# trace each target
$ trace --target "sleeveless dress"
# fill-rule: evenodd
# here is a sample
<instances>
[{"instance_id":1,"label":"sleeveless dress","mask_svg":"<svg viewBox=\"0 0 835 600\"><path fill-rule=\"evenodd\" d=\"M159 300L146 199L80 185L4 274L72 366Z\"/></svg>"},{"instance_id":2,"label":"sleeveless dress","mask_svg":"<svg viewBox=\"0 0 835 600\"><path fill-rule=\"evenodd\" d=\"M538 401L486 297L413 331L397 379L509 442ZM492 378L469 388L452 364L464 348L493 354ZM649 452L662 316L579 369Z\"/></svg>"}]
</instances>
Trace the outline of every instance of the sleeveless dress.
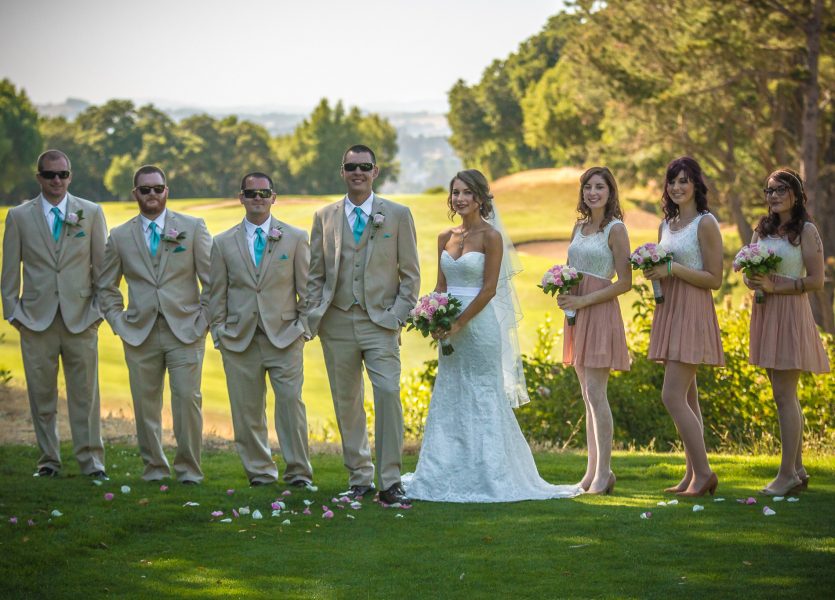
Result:
<instances>
[{"instance_id":1,"label":"sleeveless dress","mask_svg":"<svg viewBox=\"0 0 835 600\"><path fill-rule=\"evenodd\" d=\"M829 361L821 341L812 313L807 293L793 295L785 294L766 294L766 301L761 304L753 304L750 327L750 347L749 362L763 368L783 370L798 370L816 373L827 373L830 369ZM792 245L786 237L768 236L758 241L760 246L774 251L782 259L771 278L775 280L788 279L795 280L806 276L801 247Z\"/></svg>"},{"instance_id":2,"label":"sleeveless dress","mask_svg":"<svg viewBox=\"0 0 835 600\"><path fill-rule=\"evenodd\" d=\"M607 368L624 371L629 370L630 362L621 312L617 298L578 310L574 326L564 325L563 363L590 368ZM614 258L608 243L611 228L622 221L614 219L601 230L590 235L584 235L580 226L568 248L568 264L584 274L576 293L582 296L610 286L615 273Z\"/></svg>"},{"instance_id":3,"label":"sleeveless dress","mask_svg":"<svg viewBox=\"0 0 835 600\"><path fill-rule=\"evenodd\" d=\"M403 476L402 481L407 496L412 499L445 502L478 503L573 497L582 493L582 489L574 485L552 485L540 478L530 449L521 431L504 390L501 357L501 335L498 321L491 302L450 339L455 351L446 357L440 353L437 374L426 421L425 430L416 471ZM485 255L479 252L468 252L455 261L445 250L441 255L440 266L447 280L447 291L462 301L463 311L479 291L483 282Z\"/></svg>"},{"instance_id":4,"label":"sleeveless dress","mask_svg":"<svg viewBox=\"0 0 835 600\"><path fill-rule=\"evenodd\" d=\"M701 364L724 367L724 356L719 328L711 290L692 285L674 276L660 279L665 302L656 305L652 324L648 354L650 360L662 361L670 360L691 364ZM699 222L704 218L715 219L710 213L703 213L691 221L687 226L677 231L670 230L669 222L663 221L660 244L672 254L675 262L696 270L703 270L703 262L698 237Z\"/></svg>"}]
</instances>

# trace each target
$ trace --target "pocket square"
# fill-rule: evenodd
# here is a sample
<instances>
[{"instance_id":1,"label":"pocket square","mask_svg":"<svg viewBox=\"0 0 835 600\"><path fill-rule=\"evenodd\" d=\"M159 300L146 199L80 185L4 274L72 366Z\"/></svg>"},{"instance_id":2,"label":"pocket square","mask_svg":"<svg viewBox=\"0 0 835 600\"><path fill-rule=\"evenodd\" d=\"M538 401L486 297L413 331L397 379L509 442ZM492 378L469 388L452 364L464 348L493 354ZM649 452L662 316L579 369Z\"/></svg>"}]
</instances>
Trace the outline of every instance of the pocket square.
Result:
<instances>
[{"instance_id":1,"label":"pocket square","mask_svg":"<svg viewBox=\"0 0 835 600\"><path fill-rule=\"evenodd\" d=\"M390 235L392 234L387 233L382 237L387 238L393 237Z\"/></svg>"},{"instance_id":2,"label":"pocket square","mask_svg":"<svg viewBox=\"0 0 835 600\"><path fill-rule=\"evenodd\" d=\"M178 246L172 251L175 253L182 252L186 250L187 249L183 246Z\"/></svg>"},{"instance_id":3,"label":"pocket square","mask_svg":"<svg viewBox=\"0 0 835 600\"><path fill-rule=\"evenodd\" d=\"M280 258L280 260L287 260L289 258L287 254L282 254Z\"/></svg>"},{"instance_id":4,"label":"pocket square","mask_svg":"<svg viewBox=\"0 0 835 600\"><path fill-rule=\"evenodd\" d=\"M79 231L78 233L73 236L73 237L77 238L86 237L86 235L84 231Z\"/></svg>"}]
</instances>

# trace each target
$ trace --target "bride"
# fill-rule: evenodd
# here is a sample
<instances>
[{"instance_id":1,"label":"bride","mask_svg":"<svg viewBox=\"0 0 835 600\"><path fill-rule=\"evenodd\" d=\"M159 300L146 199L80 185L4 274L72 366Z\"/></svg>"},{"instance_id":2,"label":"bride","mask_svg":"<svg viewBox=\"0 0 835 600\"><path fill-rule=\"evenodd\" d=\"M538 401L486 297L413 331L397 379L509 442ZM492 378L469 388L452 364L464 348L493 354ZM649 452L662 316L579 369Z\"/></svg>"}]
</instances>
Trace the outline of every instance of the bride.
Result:
<instances>
[{"instance_id":1,"label":"bride","mask_svg":"<svg viewBox=\"0 0 835 600\"><path fill-rule=\"evenodd\" d=\"M429 408L422 445L415 473L404 475L403 482L407 496L412 499L448 502L504 502L524 500L575 497L583 491L576 485L552 485L540 478L531 452L511 409L529 401L517 341L515 295L509 280L515 271L510 264L512 248L489 219L494 216L492 198L486 178L478 170L464 170L451 181L448 205L451 217L457 214L462 218L461 226L442 232L438 240L439 264L436 291L447 292L461 300L463 310L449 331L439 336L453 345L454 352L446 357L440 354L437 375Z\"/></svg>"}]
</instances>

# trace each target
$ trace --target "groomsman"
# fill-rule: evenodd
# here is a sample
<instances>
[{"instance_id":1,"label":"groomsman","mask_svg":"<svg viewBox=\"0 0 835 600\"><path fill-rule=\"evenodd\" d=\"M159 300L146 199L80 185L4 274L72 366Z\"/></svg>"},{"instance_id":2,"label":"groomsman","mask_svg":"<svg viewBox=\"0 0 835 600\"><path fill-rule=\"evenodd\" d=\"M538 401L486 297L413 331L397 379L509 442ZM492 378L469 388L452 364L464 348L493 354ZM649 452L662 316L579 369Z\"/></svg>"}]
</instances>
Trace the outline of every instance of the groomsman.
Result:
<instances>
[{"instance_id":1,"label":"groomsman","mask_svg":"<svg viewBox=\"0 0 835 600\"><path fill-rule=\"evenodd\" d=\"M36 438L41 452L35 476L50 477L57 476L62 466L57 425L57 378L59 356L64 368L69 418L75 456L82 473L105 480L104 452L100 431L100 403L97 368L97 332L101 319L96 300L95 284L101 266L107 232L104 214L98 205L67 193L72 177L70 159L60 150L48 150L38 157L36 176L41 188L41 195L7 211L3 244L2 281L3 315L19 332L28 395Z\"/></svg>"},{"instance_id":2,"label":"groomsman","mask_svg":"<svg viewBox=\"0 0 835 600\"><path fill-rule=\"evenodd\" d=\"M366 368L373 387L375 411L375 441L381 500L389 504L406 501L400 482L403 424L399 382L401 369L399 350L400 330L417 299L420 282L415 226L409 209L375 195L371 186L379 173L374 152L366 146L354 145L345 152L342 159L341 174L347 188L346 197L321 209L315 214L311 238L311 261L309 291L310 306L309 326L321 339L337 421L342 437L344 463L349 472L349 490L344 494L357 498L374 491L374 471L369 444L363 400L362 367Z\"/></svg>"},{"instance_id":3,"label":"groomsman","mask_svg":"<svg viewBox=\"0 0 835 600\"><path fill-rule=\"evenodd\" d=\"M165 174L159 167L147 165L138 169L134 176L133 196L139 206L139 214L111 231L106 247L101 282L102 309L114 332L122 339L128 368L140 454L145 466L142 479L156 481L170 476L170 467L163 450L161 417L164 377L168 371L174 432L177 448L173 466L177 479L185 484L197 484L203 480L200 459L202 439L202 411L201 378L207 328L211 237L203 220L166 209L168 191ZM128 289L128 305L126 311L119 283L124 276Z\"/></svg>"},{"instance_id":4,"label":"groomsman","mask_svg":"<svg viewBox=\"0 0 835 600\"><path fill-rule=\"evenodd\" d=\"M283 480L297 487L312 486L313 471L309 460L306 409L301 397L303 378L303 352L305 339L310 337L306 318L307 282L310 256L307 233L271 216L271 208L276 198L271 178L264 173L252 172L242 178L239 198L246 211L242 222L215 237L212 250L210 311L212 336L222 355L231 407L236 445L247 476L252 487L277 482L278 471L271 455L265 409L266 399L265 377L269 377L275 396L275 426L286 467Z\"/></svg>"}]
</instances>

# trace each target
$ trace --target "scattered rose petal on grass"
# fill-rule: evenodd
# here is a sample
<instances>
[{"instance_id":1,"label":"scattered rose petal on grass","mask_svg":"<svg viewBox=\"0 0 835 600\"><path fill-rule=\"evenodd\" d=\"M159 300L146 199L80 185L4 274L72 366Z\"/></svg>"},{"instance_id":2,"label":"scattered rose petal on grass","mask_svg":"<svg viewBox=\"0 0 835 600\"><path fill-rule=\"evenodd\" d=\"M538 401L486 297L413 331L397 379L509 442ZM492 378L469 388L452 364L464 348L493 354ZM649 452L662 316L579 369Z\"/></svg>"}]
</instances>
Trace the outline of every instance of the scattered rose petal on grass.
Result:
<instances>
[{"instance_id":1,"label":"scattered rose petal on grass","mask_svg":"<svg viewBox=\"0 0 835 600\"><path fill-rule=\"evenodd\" d=\"M282 496L289 496L293 493L289 490L285 490L282 492Z\"/></svg>"},{"instance_id":2,"label":"scattered rose petal on grass","mask_svg":"<svg viewBox=\"0 0 835 600\"><path fill-rule=\"evenodd\" d=\"M338 498L334 497L332 497L331 500L332 503L336 504L340 502L340 500ZM347 497L346 495L345 497Z\"/></svg>"},{"instance_id":3,"label":"scattered rose petal on grass","mask_svg":"<svg viewBox=\"0 0 835 600\"><path fill-rule=\"evenodd\" d=\"M35 521L31 519L28 520L28 525L31 526L35 526Z\"/></svg>"},{"instance_id":4,"label":"scattered rose petal on grass","mask_svg":"<svg viewBox=\"0 0 835 600\"><path fill-rule=\"evenodd\" d=\"M120 489L121 493L125 494L129 494L131 492L131 488L129 486L125 485L122 485Z\"/></svg>"},{"instance_id":5,"label":"scattered rose petal on grass","mask_svg":"<svg viewBox=\"0 0 835 600\"><path fill-rule=\"evenodd\" d=\"M235 490L233 489L227 489L226 492L226 494L230 496L234 494L235 492Z\"/></svg>"},{"instance_id":6,"label":"scattered rose petal on grass","mask_svg":"<svg viewBox=\"0 0 835 600\"><path fill-rule=\"evenodd\" d=\"M106 501L110 501L113 500L115 494L108 492L104 494L104 498Z\"/></svg>"},{"instance_id":7,"label":"scattered rose petal on grass","mask_svg":"<svg viewBox=\"0 0 835 600\"><path fill-rule=\"evenodd\" d=\"M101 486L103 483L102 481L97 479L93 479L92 482L93 484L97 486Z\"/></svg>"},{"instance_id":8,"label":"scattered rose petal on grass","mask_svg":"<svg viewBox=\"0 0 835 600\"><path fill-rule=\"evenodd\" d=\"M800 500L799 498L795 497L790 497L785 501L790 502L799 502Z\"/></svg>"},{"instance_id":9,"label":"scattered rose petal on grass","mask_svg":"<svg viewBox=\"0 0 835 600\"><path fill-rule=\"evenodd\" d=\"M306 506L309 506L313 504L313 501L308 499L304 499L303 502Z\"/></svg>"},{"instance_id":10,"label":"scattered rose petal on grass","mask_svg":"<svg viewBox=\"0 0 835 600\"><path fill-rule=\"evenodd\" d=\"M262 513L257 509L255 509L252 513L252 515L251 515L253 519L259 520L263 518Z\"/></svg>"},{"instance_id":11,"label":"scattered rose petal on grass","mask_svg":"<svg viewBox=\"0 0 835 600\"><path fill-rule=\"evenodd\" d=\"M280 508L280 503L276 501L275 501L271 503L271 508L275 511L280 511L281 507Z\"/></svg>"},{"instance_id":12,"label":"scattered rose petal on grass","mask_svg":"<svg viewBox=\"0 0 835 600\"><path fill-rule=\"evenodd\" d=\"M225 523L231 523L232 521L232 519L227 517L228 518L221 519L220 522Z\"/></svg>"},{"instance_id":13,"label":"scattered rose petal on grass","mask_svg":"<svg viewBox=\"0 0 835 600\"><path fill-rule=\"evenodd\" d=\"M310 492L318 492L319 490L318 486L313 485L309 483L305 485L305 489Z\"/></svg>"},{"instance_id":14,"label":"scattered rose petal on grass","mask_svg":"<svg viewBox=\"0 0 835 600\"><path fill-rule=\"evenodd\" d=\"M777 496L773 497L773 499L774 502L780 502L784 500L786 498L783 496Z\"/></svg>"},{"instance_id":15,"label":"scattered rose petal on grass","mask_svg":"<svg viewBox=\"0 0 835 600\"><path fill-rule=\"evenodd\" d=\"M351 508L355 510L361 509L362 508L362 504L359 502L352 502L350 505Z\"/></svg>"},{"instance_id":16,"label":"scattered rose petal on grass","mask_svg":"<svg viewBox=\"0 0 835 600\"><path fill-rule=\"evenodd\" d=\"M704 506L702 505L695 504L692 509L693 511L694 512L704 511Z\"/></svg>"},{"instance_id":17,"label":"scattered rose petal on grass","mask_svg":"<svg viewBox=\"0 0 835 600\"><path fill-rule=\"evenodd\" d=\"M661 506L662 507L667 506L667 503L664 501L659 501L657 504L657 506Z\"/></svg>"},{"instance_id":18,"label":"scattered rose petal on grass","mask_svg":"<svg viewBox=\"0 0 835 600\"><path fill-rule=\"evenodd\" d=\"M724 502L725 500L725 498L721 497L717 497L719 498L714 498L713 502Z\"/></svg>"},{"instance_id":19,"label":"scattered rose petal on grass","mask_svg":"<svg viewBox=\"0 0 835 600\"><path fill-rule=\"evenodd\" d=\"M63 516L63 512L62 514L59 510L56 509L51 512L51 516L54 517L59 517Z\"/></svg>"},{"instance_id":20,"label":"scattered rose petal on grass","mask_svg":"<svg viewBox=\"0 0 835 600\"><path fill-rule=\"evenodd\" d=\"M302 515L303 514L308 515L312 514L309 508L307 506L303 511Z\"/></svg>"},{"instance_id":21,"label":"scattered rose petal on grass","mask_svg":"<svg viewBox=\"0 0 835 600\"><path fill-rule=\"evenodd\" d=\"M330 510L328 506L324 505L321 506L322 510L326 512Z\"/></svg>"},{"instance_id":22,"label":"scattered rose petal on grass","mask_svg":"<svg viewBox=\"0 0 835 600\"><path fill-rule=\"evenodd\" d=\"M643 519L648 519L652 517L652 513L648 511L640 514L640 518Z\"/></svg>"},{"instance_id":23,"label":"scattered rose petal on grass","mask_svg":"<svg viewBox=\"0 0 835 600\"><path fill-rule=\"evenodd\" d=\"M356 517L354 515L350 514L346 514L346 517L350 519L355 519Z\"/></svg>"},{"instance_id":24,"label":"scattered rose petal on grass","mask_svg":"<svg viewBox=\"0 0 835 600\"><path fill-rule=\"evenodd\" d=\"M289 519L285 519L281 524L285 526L287 526L291 525L291 521Z\"/></svg>"},{"instance_id":25,"label":"scattered rose petal on grass","mask_svg":"<svg viewBox=\"0 0 835 600\"><path fill-rule=\"evenodd\" d=\"M678 500L674 499L667 502L667 506L676 505L680 502Z\"/></svg>"},{"instance_id":26,"label":"scattered rose petal on grass","mask_svg":"<svg viewBox=\"0 0 835 600\"><path fill-rule=\"evenodd\" d=\"M17 517L13 516L14 517L9 518L9 523L15 525L19 522L18 521Z\"/></svg>"},{"instance_id":27,"label":"scattered rose petal on grass","mask_svg":"<svg viewBox=\"0 0 835 600\"><path fill-rule=\"evenodd\" d=\"M397 513L395 516L395 518L404 518L404 515L400 514L402 513Z\"/></svg>"},{"instance_id":28,"label":"scattered rose petal on grass","mask_svg":"<svg viewBox=\"0 0 835 600\"><path fill-rule=\"evenodd\" d=\"M337 501L345 503L350 503L352 502L351 498L347 496L343 496Z\"/></svg>"},{"instance_id":29,"label":"scattered rose petal on grass","mask_svg":"<svg viewBox=\"0 0 835 600\"><path fill-rule=\"evenodd\" d=\"M334 517L334 513L332 511L328 510L323 513L322 518L327 519L331 519Z\"/></svg>"},{"instance_id":30,"label":"scattered rose petal on grass","mask_svg":"<svg viewBox=\"0 0 835 600\"><path fill-rule=\"evenodd\" d=\"M250 510L249 506L244 506L246 507L241 507L238 509L240 514L242 515L246 515L250 514Z\"/></svg>"},{"instance_id":31,"label":"scattered rose petal on grass","mask_svg":"<svg viewBox=\"0 0 835 600\"><path fill-rule=\"evenodd\" d=\"M281 516L282 512L279 510L273 510L271 514L272 517L277 517Z\"/></svg>"},{"instance_id":32,"label":"scattered rose petal on grass","mask_svg":"<svg viewBox=\"0 0 835 600\"><path fill-rule=\"evenodd\" d=\"M232 511L233 514L235 518L238 518L239 516L239 514L237 510L233 508Z\"/></svg>"},{"instance_id":33,"label":"scattered rose petal on grass","mask_svg":"<svg viewBox=\"0 0 835 600\"><path fill-rule=\"evenodd\" d=\"M216 518L224 515L223 511L217 510L219 511L213 511L211 514L212 517Z\"/></svg>"},{"instance_id":34,"label":"scattered rose petal on grass","mask_svg":"<svg viewBox=\"0 0 835 600\"><path fill-rule=\"evenodd\" d=\"M404 510L410 510L412 507L412 505L410 504L402 504L401 507Z\"/></svg>"},{"instance_id":35,"label":"scattered rose petal on grass","mask_svg":"<svg viewBox=\"0 0 835 600\"><path fill-rule=\"evenodd\" d=\"M183 507L193 507L200 506L200 504L196 502L189 501L185 503L184 502Z\"/></svg>"},{"instance_id":36,"label":"scattered rose petal on grass","mask_svg":"<svg viewBox=\"0 0 835 600\"><path fill-rule=\"evenodd\" d=\"M150 500L147 498L141 498L137 503L142 506L146 506L146 505L150 504Z\"/></svg>"},{"instance_id":37,"label":"scattered rose petal on grass","mask_svg":"<svg viewBox=\"0 0 835 600\"><path fill-rule=\"evenodd\" d=\"M164 485L161 485L159 489L161 492L165 492L169 490L168 486L163 484Z\"/></svg>"},{"instance_id":38,"label":"scattered rose petal on grass","mask_svg":"<svg viewBox=\"0 0 835 600\"><path fill-rule=\"evenodd\" d=\"M764 516L772 516L776 514L774 510L767 506L764 506L762 511Z\"/></svg>"},{"instance_id":39,"label":"scattered rose petal on grass","mask_svg":"<svg viewBox=\"0 0 835 600\"><path fill-rule=\"evenodd\" d=\"M757 503L757 501L756 499L752 497L748 497L745 501L745 504L748 505L752 505Z\"/></svg>"}]
</instances>

